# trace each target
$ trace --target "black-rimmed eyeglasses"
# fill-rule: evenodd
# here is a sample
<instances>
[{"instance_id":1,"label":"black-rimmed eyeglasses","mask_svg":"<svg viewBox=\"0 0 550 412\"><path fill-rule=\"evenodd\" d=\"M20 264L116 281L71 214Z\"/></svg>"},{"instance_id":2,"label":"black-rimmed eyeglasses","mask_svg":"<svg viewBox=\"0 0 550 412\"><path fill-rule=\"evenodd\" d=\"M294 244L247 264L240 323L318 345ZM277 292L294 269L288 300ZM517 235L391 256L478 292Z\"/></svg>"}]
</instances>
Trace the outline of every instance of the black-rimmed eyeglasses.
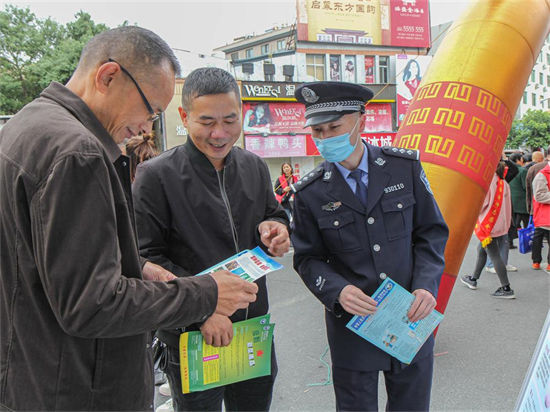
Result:
<instances>
[{"instance_id":1,"label":"black-rimmed eyeglasses","mask_svg":"<svg viewBox=\"0 0 550 412\"><path fill-rule=\"evenodd\" d=\"M146 97L144 93L140 87L137 82L129 72L119 63L109 57L108 61L111 62L117 63L122 71L126 74L135 85L145 105L147 110L150 114L148 121L154 122L160 118L160 114L155 112Z\"/></svg>"}]
</instances>

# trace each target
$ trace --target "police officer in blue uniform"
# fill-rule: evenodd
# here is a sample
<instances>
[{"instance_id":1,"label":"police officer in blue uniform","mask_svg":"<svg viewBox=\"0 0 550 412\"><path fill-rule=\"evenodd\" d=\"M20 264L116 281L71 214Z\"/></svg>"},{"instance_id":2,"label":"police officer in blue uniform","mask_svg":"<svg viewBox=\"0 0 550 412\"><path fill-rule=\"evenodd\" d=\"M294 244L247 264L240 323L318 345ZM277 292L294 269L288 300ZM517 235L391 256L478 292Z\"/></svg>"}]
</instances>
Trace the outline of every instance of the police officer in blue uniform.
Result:
<instances>
[{"instance_id":1,"label":"police officer in blue uniform","mask_svg":"<svg viewBox=\"0 0 550 412\"><path fill-rule=\"evenodd\" d=\"M295 97L306 106L306 126L310 126L313 139L325 161L293 186L295 193L295 225L292 237L294 248L294 267L310 291L324 304L328 340L330 345L337 410L378 410L378 371L384 372L388 398L388 410L429 410L433 366L433 336L424 344L410 365L405 365L346 328L347 323L353 315L365 316L376 312L376 303L370 296L388 276L414 294L415 299L407 315L411 323L424 318L434 309L439 283L444 267L444 252L448 231L419 160L418 151L388 147L381 148L364 143L359 135L365 124L365 103L374 96L370 90L359 85L339 82L306 83L295 90Z\"/></svg>"}]
</instances>

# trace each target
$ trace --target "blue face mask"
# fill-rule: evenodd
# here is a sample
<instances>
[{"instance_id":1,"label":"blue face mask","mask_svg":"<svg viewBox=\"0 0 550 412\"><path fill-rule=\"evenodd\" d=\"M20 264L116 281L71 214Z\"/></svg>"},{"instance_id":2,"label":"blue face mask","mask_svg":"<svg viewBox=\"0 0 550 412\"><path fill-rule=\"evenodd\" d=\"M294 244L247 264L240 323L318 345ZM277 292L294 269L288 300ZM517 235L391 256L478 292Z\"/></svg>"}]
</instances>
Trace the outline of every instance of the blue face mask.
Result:
<instances>
[{"instance_id":1,"label":"blue face mask","mask_svg":"<svg viewBox=\"0 0 550 412\"><path fill-rule=\"evenodd\" d=\"M323 139L313 138L313 140L322 157L329 162L341 162L347 159L354 151L361 139L359 136L354 146L350 142L350 138L358 124L361 118L360 116L355 125L351 131L347 133L329 138Z\"/></svg>"}]
</instances>

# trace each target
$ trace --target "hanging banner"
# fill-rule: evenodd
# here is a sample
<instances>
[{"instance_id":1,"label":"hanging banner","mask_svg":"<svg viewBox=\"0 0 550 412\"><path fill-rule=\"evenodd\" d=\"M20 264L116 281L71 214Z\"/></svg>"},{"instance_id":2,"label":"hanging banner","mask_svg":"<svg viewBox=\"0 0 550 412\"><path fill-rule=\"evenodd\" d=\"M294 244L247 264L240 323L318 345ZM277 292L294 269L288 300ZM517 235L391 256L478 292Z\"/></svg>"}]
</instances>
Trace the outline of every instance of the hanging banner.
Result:
<instances>
[{"instance_id":1,"label":"hanging banner","mask_svg":"<svg viewBox=\"0 0 550 412\"><path fill-rule=\"evenodd\" d=\"M391 131L393 130L392 123L392 107L390 103L370 103L366 105L365 127L363 132L370 132Z\"/></svg>"},{"instance_id":2,"label":"hanging banner","mask_svg":"<svg viewBox=\"0 0 550 412\"><path fill-rule=\"evenodd\" d=\"M374 69L375 67L375 57L373 56L366 56L364 57L365 69L365 84L371 84L375 83Z\"/></svg>"},{"instance_id":3,"label":"hanging banner","mask_svg":"<svg viewBox=\"0 0 550 412\"><path fill-rule=\"evenodd\" d=\"M343 43L426 48L430 46L430 23L429 0L348 0L344 2L339 0L297 0L297 35L299 41L304 41L330 43Z\"/></svg>"},{"instance_id":4,"label":"hanging banner","mask_svg":"<svg viewBox=\"0 0 550 412\"><path fill-rule=\"evenodd\" d=\"M419 86L423 76L426 72L432 59L432 56L402 55L397 55L396 64L396 72L397 116L397 123L399 127L408 109L414 95Z\"/></svg>"}]
</instances>

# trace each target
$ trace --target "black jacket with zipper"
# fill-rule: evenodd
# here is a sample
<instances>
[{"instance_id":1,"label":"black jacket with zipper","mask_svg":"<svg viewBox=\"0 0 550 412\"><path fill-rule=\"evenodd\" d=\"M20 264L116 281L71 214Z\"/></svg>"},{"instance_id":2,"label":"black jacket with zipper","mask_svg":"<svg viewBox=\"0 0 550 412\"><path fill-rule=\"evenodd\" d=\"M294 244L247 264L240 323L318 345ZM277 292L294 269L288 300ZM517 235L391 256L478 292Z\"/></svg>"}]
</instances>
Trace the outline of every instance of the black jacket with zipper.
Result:
<instances>
[{"instance_id":1,"label":"black jacket with zipper","mask_svg":"<svg viewBox=\"0 0 550 412\"><path fill-rule=\"evenodd\" d=\"M276 220L288 226L287 216L274 197L268 169L264 161L256 155L234 146L226 158L223 170L217 171L203 153L201 153L189 138L186 144L176 147L138 166L133 188L140 252L144 257L179 276L192 276L245 249L251 249L259 245L263 248L257 226L264 220ZM239 310L230 318L234 322L266 314L268 310L268 300L265 277L257 281L259 288L256 301L249 306L248 310ZM158 334L166 343L173 346L177 341L166 336L166 330Z\"/></svg>"}]
</instances>

